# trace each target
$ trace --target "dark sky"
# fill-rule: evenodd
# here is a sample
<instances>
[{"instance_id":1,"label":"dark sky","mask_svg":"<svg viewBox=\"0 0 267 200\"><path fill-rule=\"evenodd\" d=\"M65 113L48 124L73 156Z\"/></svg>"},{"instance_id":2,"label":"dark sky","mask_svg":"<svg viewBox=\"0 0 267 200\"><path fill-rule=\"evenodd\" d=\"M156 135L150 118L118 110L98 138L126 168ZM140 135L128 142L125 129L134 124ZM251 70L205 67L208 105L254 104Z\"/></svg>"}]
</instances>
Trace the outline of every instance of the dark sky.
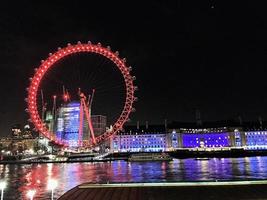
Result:
<instances>
[{"instance_id":1,"label":"dark sky","mask_svg":"<svg viewBox=\"0 0 267 200\"><path fill-rule=\"evenodd\" d=\"M174 120L185 121L194 121L196 108L200 109L203 120L219 120L236 118L240 115L245 120L256 120L260 115L267 120L267 41L267 17L266 6L253 1L248 2L218 1L187 1L124 1L120 2L112 1L70 1L9 1L1 2L0 23L0 79L1 83L0 114L0 135L7 135L12 124L21 123L26 123L27 115L24 110L27 106L23 99L27 96L25 89L29 83L28 78L33 75L33 69L40 64L40 60L46 58L49 52L55 52L58 46L64 47L68 42L75 43L79 41L86 42L90 39L93 43L100 42L104 45L110 45L113 50L119 50L121 55L127 58L127 62L133 66L133 73L137 78L139 102L135 105L137 112L132 115L132 122L148 120L152 123L160 123L166 118L170 121Z\"/></svg>"}]
</instances>

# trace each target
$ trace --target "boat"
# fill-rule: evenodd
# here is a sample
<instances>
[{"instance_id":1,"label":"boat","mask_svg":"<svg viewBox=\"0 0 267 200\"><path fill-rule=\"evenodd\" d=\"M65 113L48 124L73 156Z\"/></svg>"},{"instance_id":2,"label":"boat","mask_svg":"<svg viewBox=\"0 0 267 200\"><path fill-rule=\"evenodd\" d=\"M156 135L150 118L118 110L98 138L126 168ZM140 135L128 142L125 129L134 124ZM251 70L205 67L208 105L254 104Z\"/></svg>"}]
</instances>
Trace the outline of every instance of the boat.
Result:
<instances>
[{"instance_id":1,"label":"boat","mask_svg":"<svg viewBox=\"0 0 267 200\"><path fill-rule=\"evenodd\" d=\"M132 154L128 159L128 161L170 161L174 159L168 154L166 153L138 153L136 154Z\"/></svg>"},{"instance_id":2,"label":"boat","mask_svg":"<svg viewBox=\"0 0 267 200\"><path fill-rule=\"evenodd\" d=\"M204 157L199 157L195 158L195 160L210 160L210 158Z\"/></svg>"}]
</instances>

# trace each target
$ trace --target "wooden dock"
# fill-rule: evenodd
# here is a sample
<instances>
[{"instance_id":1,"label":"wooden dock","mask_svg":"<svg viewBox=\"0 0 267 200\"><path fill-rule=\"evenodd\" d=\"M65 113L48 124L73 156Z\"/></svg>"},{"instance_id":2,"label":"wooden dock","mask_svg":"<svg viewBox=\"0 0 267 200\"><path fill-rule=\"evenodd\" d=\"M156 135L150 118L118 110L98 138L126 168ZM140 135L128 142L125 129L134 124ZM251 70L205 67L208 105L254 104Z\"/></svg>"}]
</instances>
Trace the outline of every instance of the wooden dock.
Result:
<instances>
[{"instance_id":1,"label":"wooden dock","mask_svg":"<svg viewBox=\"0 0 267 200\"><path fill-rule=\"evenodd\" d=\"M185 183L181 182L175 183L141 183L119 184L83 184L72 189L59 198L59 200L180 200L216 200L236 200L240 199L245 200L260 200L267 199L267 181L231 181L229 182L190 182Z\"/></svg>"}]
</instances>

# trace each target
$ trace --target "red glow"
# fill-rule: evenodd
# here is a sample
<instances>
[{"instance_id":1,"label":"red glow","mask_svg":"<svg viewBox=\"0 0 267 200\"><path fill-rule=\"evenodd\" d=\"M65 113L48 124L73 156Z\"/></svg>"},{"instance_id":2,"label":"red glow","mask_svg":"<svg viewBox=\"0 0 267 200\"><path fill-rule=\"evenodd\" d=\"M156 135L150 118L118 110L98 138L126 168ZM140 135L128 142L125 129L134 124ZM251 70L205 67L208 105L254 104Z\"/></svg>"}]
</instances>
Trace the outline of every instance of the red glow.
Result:
<instances>
[{"instance_id":1,"label":"red glow","mask_svg":"<svg viewBox=\"0 0 267 200\"><path fill-rule=\"evenodd\" d=\"M64 102L68 102L70 99L70 97L68 93L64 93L66 94L63 94L63 100Z\"/></svg>"}]
</instances>

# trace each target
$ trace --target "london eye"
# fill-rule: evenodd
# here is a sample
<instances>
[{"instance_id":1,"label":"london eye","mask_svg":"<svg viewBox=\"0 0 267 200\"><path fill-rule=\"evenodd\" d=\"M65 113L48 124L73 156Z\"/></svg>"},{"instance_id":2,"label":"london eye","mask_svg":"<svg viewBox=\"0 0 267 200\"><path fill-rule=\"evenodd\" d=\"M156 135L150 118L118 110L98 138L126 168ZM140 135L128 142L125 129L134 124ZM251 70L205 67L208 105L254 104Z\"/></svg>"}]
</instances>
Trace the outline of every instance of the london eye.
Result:
<instances>
[{"instance_id":1,"label":"london eye","mask_svg":"<svg viewBox=\"0 0 267 200\"><path fill-rule=\"evenodd\" d=\"M33 124L36 130L43 136L56 144L68 147L73 145L73 143L68 142L63 132L60 136L60 131L64 118L68 113L61 113L66 110L68 111L73 110L76 121L70 121L67 126L73 126L76 122L77 126L72 127L71 136L74 140L74 146L81 147L83 146L90 147L96 146L102 143L110 137L122 130L124 125L129 119L130 113L134 111L133 104L137 99L134 95L137 88L134 84L135 77L131 73L132 69L126 62L126 58L120 58L118 51L113 52L109 46L104 47L100 44L84 43L79 42L75 45L69 44L64 48L60 48L54 53L49 53L49 57L41 62L40 66L36 68L33 76L30 80L30 84L26 91L28 91L27 104L30 120ZM99 133L95 134L95 129L92 117L92 112L97 112L108 117L109 125L106 129ZM44 115L50 105L53 124L48 127ZM44 96L52 97L51 103L46 103L47 101ZM60 89L62 90L62 96L58 94Z\"/></svg>"}]
</instances>

